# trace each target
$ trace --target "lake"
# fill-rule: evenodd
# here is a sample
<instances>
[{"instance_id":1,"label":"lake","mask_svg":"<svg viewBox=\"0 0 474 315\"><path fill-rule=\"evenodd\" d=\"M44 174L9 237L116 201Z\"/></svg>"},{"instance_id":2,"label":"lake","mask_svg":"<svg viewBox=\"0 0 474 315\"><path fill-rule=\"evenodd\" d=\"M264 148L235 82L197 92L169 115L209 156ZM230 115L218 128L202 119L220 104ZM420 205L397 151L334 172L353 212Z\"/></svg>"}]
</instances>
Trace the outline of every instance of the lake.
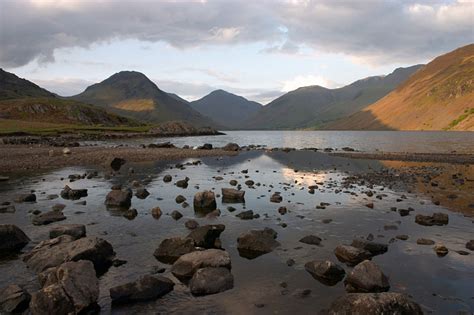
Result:
<instances>
[{"instance_id":1,"label":"lake","mask_svg":"<svg viewBox=\"0 0 474 315\"><path fill-rule=\"evenodd\" d=\"M115 145L121 144L136 145L147 143L157 143L169 141L179 147L184 145L197 146L210 142L214 147L221 147L230 142L235 142L241 146L248 145L265 145L270 148L275 147L291 147L299 149L312 147L321 148L330 147L340 149L344 147L351 147L357 150L366 152L383 151L389 152L448 153L455 151L459 153L474 153L474 132L415 131L224 131L225 135L217 136L202 136L177 138L133 139L110 141L104 142ZM87 144L105 144L101 142L96 142L88 141Z\"/></svg>"},{"instance_id":2,"label":"lake","mask_svg":"<svg viewBox=\"0 0 474 315\"><path fill-rule=\"evenodd\" d=\"M470 181L457 188L454 202L445 196L453 185L452 173L472 180L473 166L355 160L306 151L280 152L248 151L233 157L204 158L200 165L186 165L184 169L174 167L175 163L193 162L197 159L162 163L131 163L122 173L109 177L110 172L100 167L71 167L19 175L8 182L0 182L0 201L12 201L17 194L34 190L38 197L37 203L15 203L16 213L0 213L0 223L16 224L33 240L23 251L28 251L36 244L48 238L49 228L66 223L86 224L88 235L104 238L112 244L118 258L128 261L125 265L110 268L100 279L100 304L103 313L126 314L151 313L200 314L313 314L329 306L336 297L345 294L344 282L329 286L314 279L304 268L305 263L312 260L328 259L341 265L348 273L352 268L338 262L333 251L338 244L350 244L354 238L365 238L372 234L376 241L390 246L388 252L372 258L389 278L392 292L408 293L428 312L443 314L474 311L474 252L463 256L456 251L467 251L464 244L473 237L472 199L474 186ZM218 294L201 297L191 296L188 288L170 275L170 266L157 261L152 254L163 239L189 234L183 223L189 219L195 219L201 224L225 224L226 228L220 237L222 246L231 256L235 288ZM351 146L360 149L391 148L386 138L375 145L366 139L349 142L338 132L230 132L224 137L173 138L172 143L197 145L204 141L220 145L233 141L243 144L264 143L264 139L285 138L284 142L270 142L268 146ZM109 288L151 273L159 267L166 267L165 275L176 282L174 291L155 301L131 304L111 309ZM230 179L237 180L246 192L244 203L232 204L234 211L218 197L216 206L222 211L219 217L202 217L192 207L193 196L198 191L211 190L220 195L221 188L229 187ZM237 249L237 238L244 232L265 227L273 228L281 245L272 252L253 259L242 257ZM123 217L121 212L112 211L104 205L105 196L113 185L120 184L131 187L134 180L142 184L151 194L145 199L132 198L132 206L139 214L131 220ZM38 289L36 275L17 257L0 261L0 284L18 283L33 291ZM37 210L46 211L58 203L64 204L66 220L44 226L32 226L30 211ZM402 142L398 145L418 151L433 150L436 143L449 143L447 134L472 141L468 134L440 133L444 139L437 139L434 133L419 133L420 148ZM66 184L74 188L88 188L87 205L79 205L74 201L61 199L49 200L45 196L59 193ZM449 224L445 226L422 226L414 222L415 214L431 214L436 211L449 214ZM416 244L417 238L428 238L449 248L449 255L439 258L430 246ZM410 175L420 171L420 176L400 175L400 180L375 183L369 181L386 172L404 172L408 169ZM322 238L321 246L302 244L299 239L311 233ZM99 171L99 177L69 182L68 175L89 173ZM261 217L251 220L242 220L236 217L236 213L251 209ZM175 202L175 196L182 194L192 206L184 208ZM183 189L173 184L186 176L190 177L189 188ZM153 218L149 209L160 206L164 214L159 220ZM276 191L281 192L282 203L271 203L268 198ZM391 207L415 209L411 215L402 216ZM177 221L168 216L172 210L178 210L185 216ZM425 183L421 180L431 171L440 175ZM350 176L363 176L374 172L374 176L358 181L351 180ZM172 184L162 181L165 174L172 175ZM257 183L251 188L243 184L249 178ZM281 206L287 207L288 213L282 216L277 210ZM302 297L297 293L305 289L311 290L309 295ZM406 134L398 133L387 138L402 139ZM405 242L395 237L403 233L409 237ZM308 193L308 187L317 184L314 194ZM379 133L366 133L374 138L381 137ZM450 143L447 150L460 149ZM316 209L322 202L329 204L324 208ZM296 261L292 267L286 263L289 259ZM134 174L126 174L129 167L134 169ZM432 200L441 200L441 205L434 205ZM302 135L315 135L313 141ZM367 190L374 191L373 197L366 194ZM374 203L373 209L365 206L370 202ZM410 179L421 179L409 185ZM440 188L430 185L435 180Z\"/></svg>"}]
</instances>

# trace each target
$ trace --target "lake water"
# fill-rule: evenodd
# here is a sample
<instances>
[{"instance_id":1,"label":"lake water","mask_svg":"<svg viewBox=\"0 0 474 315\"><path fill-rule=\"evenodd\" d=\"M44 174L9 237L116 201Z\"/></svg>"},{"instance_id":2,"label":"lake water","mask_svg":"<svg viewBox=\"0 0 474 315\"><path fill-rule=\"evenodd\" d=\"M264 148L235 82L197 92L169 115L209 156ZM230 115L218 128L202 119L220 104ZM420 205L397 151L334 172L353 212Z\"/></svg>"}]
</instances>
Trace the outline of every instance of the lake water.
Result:
<instances>
[{"instance_id":1,"label":"lake water","mask_svg":"<svg viewBox=\"0 0 474 315\"><path fill-rule=\"evenodd\" d=\"M338 263L348 272L353 269L337 261L333 251L338 244L349 244L355 238L373 234L377 242L389 244L389 252L373 258L390 280L390 291L410 294L427 312L437 314L470 313L474 312L474 251L466 256L458 254L456 250L465 250L467 240L473 239L473 219L458 211L463 206L469 211L474 189L471 181L456 190L458 206L443 199L440 206L433 205L432 200L445 192L429 185L407 187L388 184L368 187L366 182L343 186L348 176L392 168L398 169L427 167L435 169L441 165L425 163L403 163L356 160L329 156L322 153L297 151L291 153L251 151L232 157L202 159L203 164L188 166L183 170L171 167L177 162L125 164L124 168L133 167L135 172L129 176L124 172L110 178L103 176L109 172L99 167L74 167L20 175L0 184L0 201L12 201L17 194L35 190L39 200L32 204L15 204L16 213L0 214L0 223L17 224L33 240L23 251L28 251L37 243L48 238L48 232L52 226L68 223L86 224L88 235L104 238L112 244L119 258L128 261L124 266L113 267L100 278L100 304L103 313L126 314L160 313L165 314L313 314L329 306L335 298L345 293L343 281L331 287L320 283L304 270L304 263L313 260L328 259ZM222 247L231 255L234 289L215 295L194 298L187 288L170 274L170 266L159 263L152 254L163 239L189 234L183 223L192 217L202 225L222 223L227 227L221 236ZM167 269L164 274L176 282L175 290L158 300L111 308L109 288L150 273L156 265ZM245 203L233 204L236 212L228 212L227 205L217 198L221 216L214 218L201 217L193 211L192 200L195 193L207 189L220 193L221 188L228 187L231 179L237 180L246 192ZM105 196L114 184L130 185L133 180L142 181L151 195L143 200L133 197L132 206L139 214L134 220L128 220L119 213L107 209L104 204ZM251 260L241 257L237 249L237 238L241 233L266 227L276 229L281 246L272 252ZM33 291L38 288L36 275L26 267L20 258L0 260L0 284L18 283ZM45 226L32 226L29 211L37 209L47 211L56 203L66 204L64 212L68 220ZM73 188L89 188L86 207L64 199L46 200L46 195L59 193L66 183ZM449 213L449 225L422 227L414 222L415 214L430 214L434 212ZM448 187L453 180L450 174L472 179L474 166L458 165L445 165L446 182L436 179L441 187ZM267 132L258 132L252 139L251 132L230 132L222 143L233 141L237 135L246 135L239 144L262 143ZM421 237L445 244L450 250L446 257L438 257L431 246L416 245L416 240ZM71 183L64 179L70 174L81 174L98 170L99 178L84 179ZM310 234L318 235L323 239L321 247L299 243L300 238ZM251 209L262 217L252 220L240 220L234 215L245 209ZM394 206L400 208L414 207L415 212L404 217L389 209ZM190 177L189 188L183 189L172 184L186 176ZM150 209L157 206L163 210L164 215L157 221L151 216ZM174 201L180 193L192 205L184 209ZM274 191L280 191L284 201L278 204L268 201ZM177 222L167 214L177 209L185 216ZM172 142L198 144L197 138L178 138ZM310 288L311 294L304 298L296 296L296 291ZM243 184L247 180L246 176L260 184L250 188ZM319 189L309 195L307 187L318 182ZM298 146L289 138L277 146ZM162 178L166 173L173 177L173 183L164 183ZM277 210L281 206L286 206L290 212L281 216ZM410 235L407 241L395 240L395 236L401 234ZM318 147L335 146L333 142L318 142ZM299 146L315 146L315 142L299 142ZM322 202L330 203L325 209L315 209ZM371 198L363 193L369 189L376 193ZM297 132L281 132L279 136L301 134ZM287 266L287 259L294 259L296 263L291 267ZM396 230L385 230L384 225L395 226ZM373 209L364 206L369 202L375 203ZM215 180L213 176L222 176L224 180ZM287 283L287 288L280 287L281 282ZM340 144L356 147L356 143ZM254 304L264 304L263 308L257 308ZM380 201L376 194L384 194ZM248 174L240 173L248 168Z\"/></svg>"},{"instance_id":2,"label":"lake water","mask_svg":"<svg viewBox=\"0 0 474 315\"><path fill-rule=\"evenodd\" d=\"M409 152L428 153L432 152L447 153L455 151L461 153L474 153L474 132L412 131L223 131L227 135L215 136L205 136L176 138L134 139L111 141L106 142L110 144L121 144L136 145L146 143L156 143L169 141L180 147L184 145L195 146L210 143L217 147L221 147L230 142L235 142L242 146L247 145L265 145L270 148L275 147L291 147L299 149L311 147L322 148L332 147L338 149L345 147L351 147L359 151L372 152L376 151L397 152ZM91 143L104 143L102 142L87 142Z\"/></svg>"}]
</instances>

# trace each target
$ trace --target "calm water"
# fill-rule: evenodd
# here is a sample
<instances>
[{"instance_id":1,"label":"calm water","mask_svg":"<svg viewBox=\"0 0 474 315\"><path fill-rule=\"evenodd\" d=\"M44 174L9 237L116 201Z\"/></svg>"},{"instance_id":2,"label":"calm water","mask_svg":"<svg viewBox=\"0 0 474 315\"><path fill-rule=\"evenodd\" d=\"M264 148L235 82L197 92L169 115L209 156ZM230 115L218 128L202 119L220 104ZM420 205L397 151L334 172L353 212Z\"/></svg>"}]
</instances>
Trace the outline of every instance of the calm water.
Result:
<instances>
[{"instance_id":1,"label":"calm water","mask_svg":"<svg viewBox=\"0 0 474 315\"><path fill-rule=\"evenodd\" d=\"M351 147L357 150L369 152L377 151L396 152L441 152L448 153L454 151L468 153L474 153L474 132L412 131L225 131L226 135L218 136L209 136L174 138L120 140L108 142L114 144L124 144L135 145L152 142L156 143L169 141L180 147L184 145L195 146L210 143L218 147L223 146L230 142L235 142L242 146L254 144L263 145L270 147L293 147L298 149L312 147L323 148L330 147L340 149L344 147Z\"/></svg>"},{"instance_id":2,"label":"calm water","mask_svg":"<svg viewBox=\"0 0 474 315\"><path fill-rule=\"evenodd\" d=\"M36 204L15 204L17 211L13 214L0 214L0 223L14 223L24 230L32 240L25 251L48 237L48 230L55 225L65 223L86 223L88 236L97 235L109 241L113 246L118 258L127 260L128 264L112 268L100 278L101 293L100 304L104 313L129 314L150 313L199 314L312 314L329 306L334 299L345 292L342 281L333 287L326 286L312 278L304 269L304 263L316 259L328 259L338 262L332 251L337 245L350 243L354 237L375 234L376 241L386 243L398 234L407 234L410 238L406 241L396 241L390 244L388 253L372 258L390 278L391 291L409 293L428 313L447 314L463 311L471 314L474 310L474 253L463 257L454 251L464 249L466 241L473 238L473 219L431 203L432 192L393 190L378 185L372 189L387 195L381 200L361 194L368 187L355 185L350 191L356 194L335 192L346 175L386 168L383 162L345 159L312 152L246 152L234 157L205 158L202 165L187 166L185 170L170 168L174 163L144 163L129 165L135 169L134 175L119 175L105 180L102 168L66 168L36 174L20 175L6 183L0 183L0 201L11 201L15 195L34 189L39 198ZM135 280L140 275L150 273L154 266L162 265L152 255L163 238L188 235L183 223L190 218L196 219L201 225L223 223L227 227L221 236L222 245L231 255L235 285L233 289L216 295L194 298L184 285L177 284L174 291L159 300L110 309L109 287ZM210 188L219 193L221 188L229 187L228 180L235 179L242 183L246 180L243 169L249 169L248 177L261 184L253 189L242 187L246 191L245 204L234 204L238 211L232 213L217 199L222 215L214 219L196 217L192 206L183 209L173 201L178 194L183 194L191 205L195 192ZM152 181L145 186L151 194L145 201L133 197L132 205L140 214L131 222L117 213L109 212L103 204L106 194L114 183L129 185L132 180L148 179ZM270 226L278 232L278 241L283 245L273 252L251 260L239 256L236 238L243 232ZM0 261L0 284L19 283L32 290L37 288L36 276L18 259ZM449 214L449 224L445 226L424 227L414 223L414 213L404 218L389 210L392 205L401 208L414 207L416 213L444 212ZM45 211L58 202L65 204L66 221L44 226L32 226L28 210L38 209ZM89 188L86 206L77 205L72 201L59 199L46 201L45 194L58 194L65 184L78 188ZM416 245L416 238L430 238L446 245L451 252L443 258L437 257L431 246ZM177 222L166 214L156 221L150 214L150 209L159 205L165 214L178 209L185 216ZM98 169L101 177L90 180L83 179L72 183L59 178ZM173 176L174 181L190 176L189 188L183 189L161 180L166 173ZM323 238L322 247L312 246L297 242L300 238L313 233ZM245 208L260 214L261 218L248 221L237 219L234 215ZM275 191L281 191L283 198L282 204L269 203L269 197ZM299 289L312 289L311 296L300 299L292 294ZM313 196L307 192L307 186L324 182ZM284 204L290 212L282 217L276 210ZM332 204L323 210L314 209L321 201ZM395 224L399 230L384 231L385 224ZM454 166L453 172L466 172L466 166ZM289 268L285 262L292 257L297 263ZM364 206L369 200L376 204L373 210ZM464 198L472 197L473 190L464 191ZM403 193L409 198L400 202L396 201ZM282 282L288 282L287 291L278 285ZM169 266L164 265L168 270L164 273L179 283L169 272ZM215 181L212 176L222 176L225 180ZM332 219L332 223L324 224L323 219ZM264 308L255 308L256 303L264 304ZM351 268L341 264L348 273ZM287 224L286 228L279 226L283 222Z\"/></svg>"}]
</instances>

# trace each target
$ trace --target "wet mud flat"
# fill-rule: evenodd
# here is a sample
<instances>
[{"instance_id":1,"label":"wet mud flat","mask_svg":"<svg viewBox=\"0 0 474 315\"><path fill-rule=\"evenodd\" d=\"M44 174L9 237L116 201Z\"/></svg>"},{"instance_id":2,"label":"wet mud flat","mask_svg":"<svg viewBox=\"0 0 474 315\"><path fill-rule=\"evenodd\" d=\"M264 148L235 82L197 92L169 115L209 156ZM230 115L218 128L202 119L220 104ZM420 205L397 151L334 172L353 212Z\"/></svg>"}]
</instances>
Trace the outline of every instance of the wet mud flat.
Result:
<instances>
[{"instance_id":1,"label":"wet mud flat","mask_svg":"<svg viewBox=\"0 0 474 315\"><path fill-rule=\"evenodd\" d=\"M352 305L348 298L333 302L340 297L362 298L380 294L376 302L365 300L365 304L402 302L415 313L420 310L425 313L444 314L461 312L472 313L474 309L473 202L473 165L467 164L419 163L354 159L331 156L317 151L243 151L235 156L188 158L171 162L127 162L117 172L102 166L80 166L7 174L10 179L0 182L1 224L13 224L23 231L29 239L23 247L0 260L0 281L3 286L15 284L33 296L46 287L70 291L65 281L50 279L41 284L37 276L49 267L39 256L31 258L35 246L58 235L68 255L85 266L61 264L54 274L68 274L73 281L75 268L92 268L96 271L98 289L68 302L76 310L93 309L100 312L121 314L142 313L266 314L299 312L303 314L342 310ZM97 241L92 246L96 255L72 252L68 244L91 238L103 240L112 247ZM152 287L158 293L141 300L135 286L121 286L138 280ZM118 203L123 191L125 203L118 208L105 205L108 194L117 190L113 200ZM187 262L201 260L204 251L208 256L197 270L186 271ZM80 232L64 232L67 223L86 227L86 238ZM36 296L34 310L49 307ZM17 199L32 194L36 197L34 202ZM40 216L53 210L57 212L49 217ZM404 296L387 295L381 292L400 293ZM209 279L216 279L217 287L209 284ZM237 190L226 191L224 199L222 187ZM243 197L235 191L246 191ZM93 276L87 279L94 286ZM83 260L95 262L88 265Z\"/></svg>"}]
</instances>

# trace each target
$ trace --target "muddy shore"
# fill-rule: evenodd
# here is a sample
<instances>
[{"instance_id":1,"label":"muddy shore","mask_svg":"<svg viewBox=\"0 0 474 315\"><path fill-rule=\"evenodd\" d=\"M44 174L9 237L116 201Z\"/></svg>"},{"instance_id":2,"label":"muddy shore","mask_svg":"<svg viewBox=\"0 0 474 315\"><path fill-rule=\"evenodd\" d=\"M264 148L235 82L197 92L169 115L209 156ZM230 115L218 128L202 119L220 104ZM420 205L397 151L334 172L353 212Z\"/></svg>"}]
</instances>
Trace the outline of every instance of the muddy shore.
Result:
<instances>
[{"instance_id":1,"label":"muddy shore","mask_svg":"<svg viewBox=\"0 0 474 315\"><path fill-rule=\"evenodd\" d=\"M417 153L395 152L379 152L375 153L359 152L335 152L330 154L334 156L361 159L381 160L398 161L428 162L448 163L461 164L474 164L474 154L443 153Z\"/></svg>"},{"instance_id":2,"label":"muddy shore","mask_svg":"<svg viewBox=\"0 0 474 315\"><path fill-rule=\"evenodd\" d=\"M194 158L212 156L234 155L238 152L226 151L218 149L208 150L199 150L175 148L159 148L105 147L79 147L69 148L70 154L63 154L64 148L59 147L41 146L11 145L0 145L0 171L3 173L25 170L36 169L49 169L68 166L101 165L105 165L111 158L118 157L125 159L130 162L163 161L179 160L185 158Z\"/></svg>"}]
</instances>

